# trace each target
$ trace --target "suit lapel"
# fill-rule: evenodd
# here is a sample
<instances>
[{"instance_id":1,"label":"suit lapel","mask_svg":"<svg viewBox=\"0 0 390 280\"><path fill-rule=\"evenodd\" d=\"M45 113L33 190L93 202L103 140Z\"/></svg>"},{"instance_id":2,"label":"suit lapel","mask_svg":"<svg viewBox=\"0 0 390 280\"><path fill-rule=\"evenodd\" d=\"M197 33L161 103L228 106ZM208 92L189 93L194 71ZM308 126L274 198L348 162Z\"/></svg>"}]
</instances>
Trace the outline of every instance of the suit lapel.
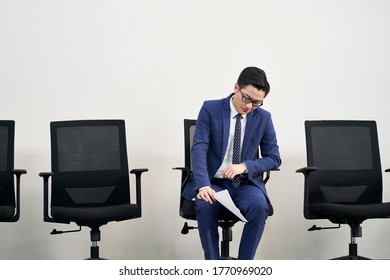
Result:
<instances>
[{"instance_id":1,"label":"suit lapel","mask_svg":"<svg viewBox=\"0 0 390 280\"><path fill-rule=\"evenodd\" d=\"M223 104L222 111L222 126L223 132L222 130L223 135L222 144L221 163L223 160L224 156L226 152L229 135L230 125L230 103L231 95L227 98L226 98Z\"/></svg>"},{"instance_id":2,"label":"suit lapel","mask_svg":"<svg viewBox=\"0 0 390 280\"><path fill-rule=\"evenodd\" d=\"M256 110L247 115L247 120L242 149L242 157L241 155L242 160L245 160L246 159L249 146L250 140L252 137L254 126L255 120L257 116L257 114Z\"/></svg>"}]
</instances>

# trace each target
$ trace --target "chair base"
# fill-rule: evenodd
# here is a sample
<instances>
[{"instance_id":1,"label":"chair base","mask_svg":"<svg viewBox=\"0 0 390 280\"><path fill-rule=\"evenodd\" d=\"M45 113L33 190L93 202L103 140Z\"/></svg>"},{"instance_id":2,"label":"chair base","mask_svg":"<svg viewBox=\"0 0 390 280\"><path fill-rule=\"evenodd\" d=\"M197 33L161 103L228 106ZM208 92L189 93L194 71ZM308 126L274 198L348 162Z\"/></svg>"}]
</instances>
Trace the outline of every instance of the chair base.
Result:
<instances>
[{"instance_id":1,"label":"chair base","mask_svg":"<svg viewBox=\"0 0 390 280\"><path fill-rule=\"evenodd\" d=\"M234 260L238 258L236 258L229 256L230 254L230 243L232 240L233 235L232 228L237 221L235 220L228 220L226 221L222 220L220 221L219 222L219 227L221 227L222 231L222 239L220 243L220 252L221 256L220 259L223 260ZM189 226L187 222L185 222L183 227L181 231L182 234L188 234L190 230L197 229L198 227L193 226ZM92 256L92 252L91 250L91 254Z\"/></svg>"},{"instance_id":2,"label":"chair base","mask_svg":"<svg viewBox=\"0 0 390 280\"><path fill-rule=\"evenodd\" d=\"M221 246L220 245L221 251L221 260L233 260L236 258L231 257L230 254L230 243L233 239L233 235L232 228L236 221L221 221L220 220L219 225L222 229L222 241L220 242Z\"/></svg>"},{"instance_id":3,"label":"chair base","mask_svg":"<svg viewBox=\"0 0 390 280\"><path fill-rule=\"evenodd\" d=\"M221 241L221 255L220 259L223 260L232 260L236 258L231 257L230 254L230 248L229 244L232 239L225 239ZM231 234L231 229L225 229L228 230Z\"/></svg>"},{"instance_id":4,"label":"chair base","mask_svg":"<svg viewBox=\"0 0 390 280\"><path fill-rule=\"evenodd\" d=\"M90 257L84 260L108 260L104 258L101 258L99 255L99 246L97 245L97 241L93 241L91 246L90 249Z\"/></svg>"},{"instance_id":5,"label":"chair base","mask_svg":"<svg viewBox=\"0 0 390 280\"><path fill-rule=\"evenodd\" d=\"M89 260L105 260L105 259L100 257L99 252L99 247L97 244L99 240L100 242L100 231L99 226L90 226L91 229L90 234L90 238L92 243L90 247L90 258L86 259Z\"/></svg>"},{"instance_id":6,"label":"chair base","mask_svg":"<svg viewBox=\"0 0 390 280\"><path fill-rule=\"evenodd\" d=\"M332 260L371 260L371 259L361 256L357 255L359 256L353 256L348 255L344 256L331 259Z\"/></svg>"},{"instance_id":7,"label":"chair base","mask_svg":"<svg viewBox=\"0 0 390 280\"><path fill-rule=\"evenodd\" d=\"M361 256L360 257L357 253L358 249L357 247L357 243L350 243L349 246L349 255L339 257L331 259L332 260L369 260L371 259Z\"/></svg>"},{"instance_id":8,"label":"chair base","mask_svg":"<svg viewBox=\"0 0 390 280\"><path fill-rule=\"evenodd\" d=\"M90 258L87 259L90 260L102 260L104 259L99 256L99 248L96 244L96 241L95 243L93 242L92 246L90 248Z\"/></svg>"}]
</instances>

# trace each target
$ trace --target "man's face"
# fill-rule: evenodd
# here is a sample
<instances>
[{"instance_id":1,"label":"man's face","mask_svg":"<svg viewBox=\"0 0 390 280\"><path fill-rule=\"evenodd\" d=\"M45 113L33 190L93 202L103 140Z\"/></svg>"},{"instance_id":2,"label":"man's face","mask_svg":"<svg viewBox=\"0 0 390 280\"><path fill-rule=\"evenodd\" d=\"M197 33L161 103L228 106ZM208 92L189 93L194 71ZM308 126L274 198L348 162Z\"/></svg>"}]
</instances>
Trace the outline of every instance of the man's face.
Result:
<instances>
[{"instance_id":1,"label":"man's face","mask_svg":"<svg viewBox=\"0 0 390 280\"><path fill-rule=\"evenodd\" d=\"M234 89L235 94L232 101L233 105L239 114L245 115L251 112L257 108L259 106L261 106L265 97L265 91L256 89L254 86L250 85L240 88L236 82Z\"/></svg>"}]
</instances>

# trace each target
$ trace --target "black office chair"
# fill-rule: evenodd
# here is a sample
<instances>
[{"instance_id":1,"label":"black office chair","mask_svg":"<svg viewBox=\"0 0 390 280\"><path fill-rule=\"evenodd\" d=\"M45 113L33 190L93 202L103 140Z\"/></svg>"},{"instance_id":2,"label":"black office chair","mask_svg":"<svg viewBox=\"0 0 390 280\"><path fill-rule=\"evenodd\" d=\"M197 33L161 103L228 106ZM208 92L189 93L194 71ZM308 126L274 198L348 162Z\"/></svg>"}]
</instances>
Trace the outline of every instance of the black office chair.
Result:
<instances>
[{"instance_id":1,"label":"black office chair","mask_svg":"<svg viewBox=\"0 0 390 280\"><path fill-rule=\"evenodd\" d=\"M186 199L181 195L183 192L185 184L192 172L191 155L191 149L193 142L193 137L196 125L196 120L192 119L184 119L184 129L185 159L185 167L176 167L175 170L182 170L179 211L179 215L185 219L189 220L196 221L195 206L195 201ZM222 234L220 250L221 259L235 259L230 256L230 242L232 241L233 233L232 228L240 219L224 207L219 215L219 226L222 230ZM182 234L188 234L190 230L197 229L197 226L189 226L186 221L181 231ZM270 179L270 171L267 171L264 180L265 184ZM273 208L271 204L269 204L269 216L273 215Z\"/></svg>"},{"instance_id":2,"label":"black office chair","mask_svg":"<svg viewBox=\"0 0 390 280\"><path fill-rule=\"evenodd\" d=\"M351 231L349 249L349 254L335 259L346 259L354 260L367 258L358 255L356 237L362 237L362 224L366 219L385 218L390 217L390 203L382 203L382 175L376 121L331 121L305 121L305 127L306 139L307 167L296 170L304 175L304 218L309 219L326 219L339 226L322 227L313 226L309 231L332 228L339 228L341 224L348 224Z\"/></svg>"},{"instance_id":3,"label":"black office chair","mask_svg":"<svg viewBox=\"0 0 390 280\"><path fill-rule=\"evenodd\" d=\"M55 223L75 223L79 226L78 230L61 231L53 230L52 234L80 231L82 226L90 227L91 248L90 253L90 259L99 259L99 248L97 244L100 239L100 227L112 221L122 221L141 217L141 174L149 170L145 168L139 169L133 169L129 172L136 175L136 204L131 204L129 174L126 143L125 124L124 120L81 120L79 121L63 121L51 122L50 126L51 136L51 172L43 172L39 174L44 179L44 221ZM49 188L49 178L51 178L51 188Z\"/></svg>"},{"instance_id":4,"label":"black office chair","mask_svg":"<svg viewBox=\"0 0 390 280\"><path fill-rule=\"evenodd\" d=\"M14 151L15 129L15 122L10 120L0 120L0 222L17 222L20 217L20 181L21 175L28 173L23 169L14 169ZM15 186L14 175L16 179L16 189Z\"/></svg>"}]
</instances>

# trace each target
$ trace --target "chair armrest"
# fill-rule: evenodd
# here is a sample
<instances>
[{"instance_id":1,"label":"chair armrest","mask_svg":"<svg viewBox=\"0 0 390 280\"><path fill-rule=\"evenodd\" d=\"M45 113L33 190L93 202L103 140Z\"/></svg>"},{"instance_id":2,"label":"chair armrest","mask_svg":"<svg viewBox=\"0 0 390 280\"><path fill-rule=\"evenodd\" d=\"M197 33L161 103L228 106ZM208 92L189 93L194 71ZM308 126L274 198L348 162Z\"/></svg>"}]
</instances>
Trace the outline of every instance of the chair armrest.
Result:
<instances>
[{"instance_id":1,"label":"chair armrest","mask_svg":"<svg viewBox=\"0 0 390 280\"><path fill-rule=\"evenodd\" d=\"M28 172L24 169L15 169L11 171L16 177L16 211L15 215L11 218L5 221L8 222L15 222L19 220L20 216L20 178L22 174L26 174Z\"/></svg>"},{"instance_id":2,"label":"chair armrest","mask_svg":"<svg viewBox=\"0 0 390 280\"><path fill-rule=\"evenodd\" d=\"M270 178L270 175L271 171L280 171L280 169L276 168L265 172L266 174L265 178L263 180L265 185L267 183Z\"/></svg>"},{"instance_id":3,"label":"chair armrest","mask_svg":"<svg viewBox=\"0 0 390 280\"><path fill-rule=\"evenodd\" d=\"M175 167L171 169L176 170L188 171L191 170L187 167Z\"/></svg>"},{"instance_id":4,"label":"chair armrest","mask_svg":"<svg viewBox=\"0 0 390 280\"><path fill-rule=\"evenodd\" d=\"M263 181L265 185L270 178L270 175L271 171L278 171L281 169L276 168L275 169L269 170L264 172L256 173L252 176L254 177L263 176ZM248 174L246 173L242 173L244 174L240 174L239 177L245 180L248 179ZM264 176L265 173L265 178Z\"/></svg>"},{"instance_id":5,"label":"chair armrest","mask_svg":"<svg viewBox=\"0 0 390 280\"><path fill-rule=\"evenodd\" d=\"M302 173L305 177L309 176L312 172L319 170L319 168L315 167L305 167L301 168L295 171L298 173Z\"/></svg>"},{"instance_id":6,"label":"chair armrest","mask_svg":"<svg viewBox=\"0 0 390 280\"><path fill-rule=\"evenodd\" d=\"M52 172L42 172L38 174L40 175L38 176L43 177L44 180L48 180L53 174Z\"/></svg>"},{"instance_id":7,"label":"chair armrest","mask_svg":"<svg viewBox=\"0 0 390 280\"><path fill-rule=\"evenodd\" d=\"M149 170L146 168L136 168L138 169L133 169L129 172L132 174L140 175L144 172L148 172Z\"/></svg>"},{"instance_id":8,"label":"chair armrest","mask_svg":"<svg viewBox=\"0 0 390 280\"><path fill-rule=\"evenodd\" d=\"M49 199L48 195L49 191L48 192L49 186L49 178L54 174L51 172L43 172L39 173L39 176L43 178L44 182L43 186L44 188L44 221L47 222L52 222L55 220L51 218L48 213L49 213L48 206L49 208Z\"/></svg>"},{"instance_id":9,"label":"chair armrest","mask_svg":"<svg viewBox=\"0 0 390 280\"><path fill-rule=\"evenodd\" d=\"M308 207L309 203L309 181L310 175L314 172L319 170L319 168L315 167L304 167L297 170L295 171L298 173L302 173L304 176L304 196L303 203L304 215L306 218L313 217L313 214L309 211Z\"/></svg>"},{"instance_id":10,"label":"chair armrest","mask_svg":"<svg viewBox=\"0 0 390 280\"><path fill-rule=\"evenodd\" d=\"M18 175L19 175L19 176L23 174L27 174L27 171L24 169L16 169L12 170L13 174Z\"/></svg>"},{"instance_id":11,"label":"chair armrest","mask_svg":"<svg viewBox=\"0 0 390 280\"><path fill-rule=\"evenodd\" d=\"M141 205L142 207L141 192L141 177L142 173L150 171L146 168L136 168L138 169L134 169L130 170L130 174L135 174L136 178L136 204L139 208L140 214L141 216L142 210Z\"/></svg>"},{"instance_id":12,"label":"chair armrest","mask_svg":"<svg viewBox=\"0 0 390 280\"><path fill-rule=\"evenodd\" d=\"M186 181L191 173L191 169L188 167L175 167L171 169L176 170L182 171L181 172L181 177L182 187L183 187ZM183 189L180 190L183 191Z\"/></svg>"},{"instance_id":13,"label":"chair armrest","mask_svg":"<svg viewBox=\"0 0 390 280\"><path fill-rule=\"evenodd\" d=\"M175 167L171 169L176 170L178 170L182 172L182 182L191 172L191 171L189 167Z\"/></svg>"}]
</instances>

